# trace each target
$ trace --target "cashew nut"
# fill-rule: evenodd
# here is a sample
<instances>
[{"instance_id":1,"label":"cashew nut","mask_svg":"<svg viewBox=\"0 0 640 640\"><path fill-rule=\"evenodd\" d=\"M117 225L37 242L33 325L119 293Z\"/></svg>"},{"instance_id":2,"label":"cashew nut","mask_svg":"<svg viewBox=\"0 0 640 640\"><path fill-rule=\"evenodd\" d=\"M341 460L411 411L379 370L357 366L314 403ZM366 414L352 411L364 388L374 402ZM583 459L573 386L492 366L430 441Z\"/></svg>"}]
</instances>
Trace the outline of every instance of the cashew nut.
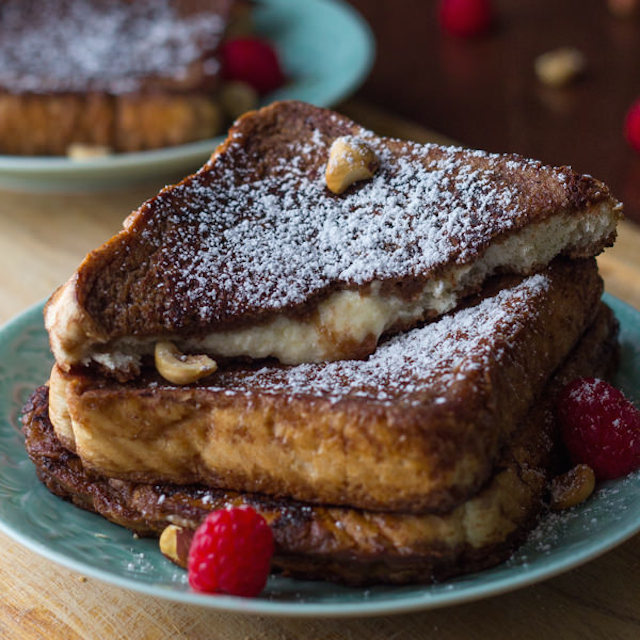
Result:
<instances>
[{"instance_id":1,"label":"cashew nut","mask_svg":"<svg viewBox=\"0 0 640 640\"><path fill-rule=\"evenodd\" d=\"M334 140L329 152L329 159L326 167L325 178L327 186L333 193L338 194L342 193L352 184L357 181L372 178L379 165L379 161L373 149L362 140L352 136L343 136Z\"/></svg>"},{"instance_id":2,"label":"cashew nut","mask_svg":"<svg viewBox=\"0 0 640 640\"><path fill-rule=\"evenodd\" d=\"M244 113L257 107L259 100L258 92L245 82L235 81L227 83L223 86L220 92L220 102L225 112L230 119L234 120Z\"/></svg>"},{"instance_id":3,"label":"cashew nut","mask_svg":"<svg viewBox=\"0 0 640 640\"><path fill-rule=\"evenodd\" d=\"M159 547L162 554L177 565L186 568L188 560L189 547L193 538L194 532L172 524L169 524L162 532L159 541Z\"/></svg>"},{"instance_id":4,"label":"cashew nut","mask_svg":"<svg viewBox=\"0 0 640 640\"><path fill-rule=\"evenodd\" d=\"M156 343L154 356L156 369L162 377L172 383L179 385L189 384L211 374L217 370L217 363L206 355L183 355L171 341L161 341Z\"/></svg>"},{"instance_id":5,"label":"cashew nut","mask_svg":"<svg viewBox=\"0 0 640 640\"><path fill-rule=\"evenodd\" d=\"M551 483L551 508L555 510L560 510L572 507L582 502L588 498L594 490L595 484L595 476L593 470L588 465L582 464L578 464L567 472L554 478Z\"/></svg>"},{"instance_id":6,"label":"cashew nut","mask_svg":"<svg viewBox=\"0 0 640 640\"><path fill-rule=\"evenodd\" d=\"M98 145L79 143L73 143L68 146L66 151L67 155L71 160L78 161L93 160L91 159L102 158L110 155L114 152L111 148L103 145Z\"/></svg>"},{"instance_id":7,"label":"cashew nut","mask_svg":"<svg viewBox=\"0 0 640 640\"><path fill-rule=\"evenodd\" d=\"M541 82L549 86L558 87L563 86L568 84L578 76L584 72L586 67L586 61L584 55L575 48L565 47L548 52L537 57L535 61L535 72Z\"/></svg>"}]
</instances>

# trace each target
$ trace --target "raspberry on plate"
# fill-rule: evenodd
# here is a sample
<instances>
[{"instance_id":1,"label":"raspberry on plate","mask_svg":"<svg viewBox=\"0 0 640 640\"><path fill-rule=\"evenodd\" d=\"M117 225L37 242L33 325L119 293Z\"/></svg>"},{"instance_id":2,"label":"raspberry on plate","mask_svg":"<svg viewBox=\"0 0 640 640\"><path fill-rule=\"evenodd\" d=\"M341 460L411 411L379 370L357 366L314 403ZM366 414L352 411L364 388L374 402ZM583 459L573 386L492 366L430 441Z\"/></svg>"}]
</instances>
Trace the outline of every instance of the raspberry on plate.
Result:
<instances>
[{"instance_id":1,"label":"raspberry on plate","mask_svg":"<svg viewBox=\"0 0 640 640\"><path fill-rule=\"evenodd\" d=\"M589 465L594 471L597 478L601 480L620 477L640 467L640 413L622 393L603 380L588 378L581 378L569 383L562 391L558 399L557 412L564 441L574 463L583 463Z\"/></svg>"},{"instance_id":2,"label":"raspberry on plate","mask_svg":"<svg viewBox=\"0 0 640 640\"><path fill-rule=\"evenodd\" d=\"M210 593L220 593L248 597L257 596L265 586L270 568L270 563L274 550L273 534L265 519L253 509L249 507L222 509L210 513L195 533L190 547L188 559L188 576L190 585L195 590Z\"/></svg>"},{"instance_id":3,"label":"raspberry on plate","mask_svg":"<svg viewBox=\"0 0 640 640\"><path fill-rule=\"evenodd\" d=\"M439 18L441 26L444 30L452 35L460 37L470 37L480 35L488 31L492 21L493 13L490 0L441 0L439 6Z\"/></svg>"},{"instance_id":4,"label":"raspberry on plate","mask_svg":"<svg viewBox=\"0 0 640 640\"><path fill-rule=\"evenodd\" d=\"M222 74L225 79L245 82L259 93L264 94L276 89L284 84L285 78L276 53L272 46L263 40L253 37L245 37L227 40L220 48L220 54L222 65Z\"/></svg>"}]
</instances>

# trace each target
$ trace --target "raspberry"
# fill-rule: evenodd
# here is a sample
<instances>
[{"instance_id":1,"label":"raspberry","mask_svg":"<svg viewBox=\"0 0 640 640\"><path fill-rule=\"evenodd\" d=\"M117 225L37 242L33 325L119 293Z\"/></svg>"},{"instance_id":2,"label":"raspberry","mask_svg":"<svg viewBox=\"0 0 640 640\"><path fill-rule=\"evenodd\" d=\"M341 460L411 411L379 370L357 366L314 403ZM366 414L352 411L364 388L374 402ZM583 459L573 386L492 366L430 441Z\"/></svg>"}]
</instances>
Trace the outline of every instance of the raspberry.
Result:
<instances>
[{"instance_id":1,"label":"raspberry","mask_svg":"<svg viewBox=\"0 0 640 640\"><path fill-rule=\"evenodd\" d=\"M258 93L263 94L273 90L284 84L285 79L275 50L265 41L255 38L238 38L227 41L221 46L220 51L222 66L222 75L225 79L245 82L255 89Z\"/></svg>"},{"instance_id":2,"label":"raspberry","mask_svg":"<svg viewBox=\"0 0 640 640\"><path fill-rule=\"evenodd\" d=\"M449 34L460 37L472 37L486 33L491 25L493 13L490 0L441 0L439 7L439 18L441 27Z\"/></svg>"},{"instance_id":3,"label":"raspberry","mask_svg":"<svg viewBox=\"0 0 640 640\"><path fill-rule=\"evenodd\" d=\"M557 411L563 438L573 462L587 464L593 469L598 479L610 479L622 476L640 467L640 412L624 396L621 392L602 380L589 378L575 380L566 386L561 392L558 400Z\"/></svg>"},{"instance_id":4,"label":"raspberry","mask_svg":"<svg viewBox=\"0 0 640 640\"><path fill-rule=\"evenodd\" d=\"M268 576L274 548L273 534L265 519L250 507L244 507L220 510L210 513L196 531L190 547L188 559L188 576L190 585L195 590L210 593L223 593L247 597L257 596L265 586Z\"/></svg>"},{"instance_id":5,"label":"raspberry","mask_svg":"<svg viewBox=\"0 0 640 640\"><path fill-rule=\"evenodd\" d=\"M624 125L624 131L625 137L631 147L640 153L640 99L638 99L631 106L626 115Z\"/></svg>"}]
</instances>

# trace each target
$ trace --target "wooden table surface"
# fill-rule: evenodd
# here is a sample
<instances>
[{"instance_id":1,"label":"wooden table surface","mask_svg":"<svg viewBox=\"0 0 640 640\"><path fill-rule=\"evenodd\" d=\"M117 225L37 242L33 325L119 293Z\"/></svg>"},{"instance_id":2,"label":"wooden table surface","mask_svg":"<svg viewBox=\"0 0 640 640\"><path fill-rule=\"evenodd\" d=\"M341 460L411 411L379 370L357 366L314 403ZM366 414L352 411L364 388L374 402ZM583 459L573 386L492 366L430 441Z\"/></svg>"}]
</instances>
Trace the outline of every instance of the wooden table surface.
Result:
<instances>
[{"instance_id":1,"label":"wooden table surface","mask_svg":"<svg viewBox=\"0 0 640 640\"><path fill-rule=\"evenodd\" d=\"M282 640L303 638L328 639L436 638L441 639L481 638L604 638L640 638L640 535L583 567L531 587L471 604L407 615L352 620L284 619L220 613L133 593L85 577L43 559L0 533L0 638L68 640L98 638L138 640L171 638L253 640L272 638ZM85 254L116 231L125 215L145 198L154 194L159 185L145 185L132 189L94 195L61 195L0 192L0 324L48 294L72 272ZM623 222L617 244L599 259L607 290L640 309L640 229ZM422 141L437 139L437 135L359 103L346 103L342 110L379 132Z\"/></svg>"}]
</instances>

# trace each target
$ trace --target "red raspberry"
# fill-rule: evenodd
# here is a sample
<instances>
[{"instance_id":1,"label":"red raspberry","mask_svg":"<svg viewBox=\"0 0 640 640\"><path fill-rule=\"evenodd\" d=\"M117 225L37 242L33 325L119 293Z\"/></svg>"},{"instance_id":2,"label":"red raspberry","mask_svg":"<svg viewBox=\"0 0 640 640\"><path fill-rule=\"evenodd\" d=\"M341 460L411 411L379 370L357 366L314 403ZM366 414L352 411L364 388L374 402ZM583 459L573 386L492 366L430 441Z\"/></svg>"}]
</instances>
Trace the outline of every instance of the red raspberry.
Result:
<instances>
[{"instance_id":1,"label":"red raspberry","mask_svg":"<svg viewBox=\"0 0 640 640\"><path fill-rule=\"evenodd\" d=\"M624 131L625 137L631 147L640 153L640 99L638 99L631 106L626 115L624 125Z\"/></svg>"},{"instance_id":2,"label":"red raspberry","mask_svg":"<svg viewBox=\"0 0 640 640\"><path fill-rule=\"evenodd\" d=\"M640 467L640 412L624 396L621 392L602 380L590 378L576 379L563 389L558 400L558 415L564 441L574 463L583 463L590 466L598 479L610 479L622 476Z\"/></svg>"},{"instance_id":3,"label":"red raspberry","mask_svg":"<svg viewBox=\"0 0 640 640\"><path fill-rule=\"evenodd\" d=\"M439 18L441 26L449 34L460 37L472 37L486 33L491 25L493 13L490 0L440 0L439 11Z\"/></svg>"},{"instance_id":4,"label":"red raspberry","mask_svg":"<svg viewBox=\"0 0 640 640\"><path fill-rule=\"evenodd\" d=\"M254 88L258 93L263 94L276 89L284 83L285 79L275 50L265 41L255 38L239 38L229 40L222 44L220 51L222 66L222 75L225 79L245 82Z\"/></svg>"},{"instance_id":5,"label":"red raspberry","mask_svg":"<svg viewBox=\"0 0 640 640\"><path fill-rule=\"evenodd\" d=\"M196 531L190 547L188 559L188 576L190 585L195 590L210 593L223 593L247 597L257 596L265 586L270 568L270 563L274 550L273 533L263 517L250 507L243 507L220 510L210 513Z\"/></svg>"}]
</instances>

